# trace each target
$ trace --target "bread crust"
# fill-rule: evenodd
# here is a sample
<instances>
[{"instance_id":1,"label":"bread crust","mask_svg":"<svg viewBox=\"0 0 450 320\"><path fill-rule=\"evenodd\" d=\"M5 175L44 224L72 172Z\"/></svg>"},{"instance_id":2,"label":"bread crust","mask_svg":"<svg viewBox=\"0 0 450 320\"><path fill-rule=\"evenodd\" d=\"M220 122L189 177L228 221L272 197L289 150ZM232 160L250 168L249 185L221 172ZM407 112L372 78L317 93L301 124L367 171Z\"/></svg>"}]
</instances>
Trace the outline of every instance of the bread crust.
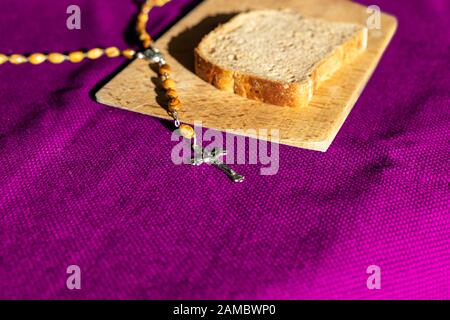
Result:
<instances>
[{"instance_id":1,"label":"bread crust","mask_svg":"<svg viewBox=\"0 0 450 320\"><path fill-rule=\"evenodd\" d=\"M228 70L220 66L213 63L203 56L200 49L204 40L203 39L195 50L195 72L200 78L218 88L225 91L237 94L243 97L275 105L293 107L299 108L306 107L313 97L315 90L334 73L346 63L350 62L363 51L365 50L367 43L367 29L363 28L357 32L342 45L334 49L331 53L316 64L311 72L303 81L291 83L286 83L263 78L258 76L233 70ZM221 26L212 32L216 33Z\"/></svg>"},{"instance_id":2,"label":"bread crust","mask_svg":"<svg viewBox=\"0 0 450 320\"><path fill-rule=\"evenodd\" d=\"M302 107L309 102L309 95L311 84L312 83L308 81L285 84L280 82L262 78L257 76L226 69L214 64L203 57L198 47L195 51L195 72L200 78L221 90L237 94L243 97L271 104L282 106Z\"/></svg>"}]
</instances>

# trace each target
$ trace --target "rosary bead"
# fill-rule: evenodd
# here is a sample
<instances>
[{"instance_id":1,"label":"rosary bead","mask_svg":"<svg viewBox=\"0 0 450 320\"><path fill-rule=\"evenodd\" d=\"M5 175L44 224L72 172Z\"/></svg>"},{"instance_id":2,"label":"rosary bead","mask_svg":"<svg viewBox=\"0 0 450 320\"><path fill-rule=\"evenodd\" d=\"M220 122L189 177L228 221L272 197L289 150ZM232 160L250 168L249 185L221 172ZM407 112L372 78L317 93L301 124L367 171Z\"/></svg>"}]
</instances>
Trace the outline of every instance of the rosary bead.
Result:
<instances>
[{"instance_id":1,"label":"rosary bead","mask_svg":"<svg viewBox=\"0 0 450 320\"><path fill-rule=\"evenodd\" d=\"M17 54L14 54L9 57L9 61L13 64L22 64L27 62L27 58L25 56Z\"/></svg>"},{"instance_id":2,"label":"rosary bead","mask_svg":"<svg viewBox=\"0 0 450 320\"><path fill-rule=\"evenodd\" d=\"M174 99L170 99L168 105L168 111L172 113L175 111L180 111L181 107L181 103L179 99L177 98L172 98Z\"/></svg>"},{"instance_id":3,"label":"rosary bead","mask_svg":"<svg viewBox=\"0 0 450 320\"><path fill-rule=\"evenodd\" d=\"M146 14L148 14L149 13L151 9L151 5L148 3L144 3L141 9L141 13L142 12Z\"/></svg>"},{"instance_id":4,"label":"rosary bead","mask_svg":"<svg viewBox=\"0 0 450 320\"><path fill-rule=\"evenodd\" d=\"M86 54L88 58L92 60L95 60L99 58L103 55L104 51L101 49L100 48L96 48L89 50Z\"/></svg>"},{"instance_id":5,"label":"rosary bead","mask_svg":"<svg viewBox=\"0 0 450 320\"><path fill-rule=\"evenodd\" d=\"M171 72L171 67L167 64L165 64L161 66L159 70L160 75L169 75Z\"/></svg>"},{"instance_id":6,"label":"rosary bead","mask_svg":"<svg viewBox=\"0 0 450 320\"><path fill-rule=\"evenodd\" d=\"M167 108L169 114L172 114L176 112L179 112L181 108L181 105L177 105L179 106L169 106L168 109Z\"/></svg>"},{"instance_id":7,"label":"rosary bead","mask_svg":"<svg viewBox=\"0 0 450 320\"><path fill-rule=\"evenodd\" d=\"M106 56L110 58L118 57L120 54L120 50L116 47L108 47L110 48L106 48L105 51Z\"/></svg>"},{"instance_id":8,"label":"rosary bead","mask_svg":"<svg viewBox=\"0 0 450 320\"><path fill-rule=\"evenodd\" d=\"M178 94L177 94L176 90L172 89L168 89L166 92L166 97L170 99L178 98Z\"/></svg>"},{"instance_id":9,"label":"rosary bead","mask_svg":"<svg viewBox=\"0 0 450 320\"><path fill-rule=\"evenodd\" d=\"M171 98L169 101L169 106L174 107L180 106L181 105L181 101L177 98Z\"/></svg>"},{"instance_id":10,"label":"rosary bead","mask_svg":"<svg viewBox=\"0 0 450 320\"><path fill-rule=\"evenodd\" d=\"M146 24L138 23L136 29L137 33L142 36L142 35L146 33Z\"/></svg>"},{"instance_id":11,"label":"rosary bead","mask_svg":"<svg viewBox=\"0 0 450 320\"><path fill-rule=\"evenodd\" d=\"M58 53L52 53L48 55L48 61L54 64L59 64L65 61L66 57L62 54Z\"/></svg>"},{"instance_id":12,"label":"rosary bead","mask_svg":"<svg viewBox=\"0 0 450 320\"><path fill-rule=\"evenodd\" d=\"M46 55L45 55L41 53L37 53L30 55L28 59L31 64L37 65L43 63L46 59Z\"/></svg>"},{"instance_id":13,"label":"rosary bead","mask_svg":"<svg viewBox=\"0 0 450 320\"><path fill-rule=\"evenodd\" d=\"M175 82L171 79L167 79L162 82L162 85L165 90L174 89L175 87Z\"/></svg>"},{"instance_id":14,"label":"rosary bead","mask_svg":"<svg viewBox=\"0 0 450 320\"><path fill-rule=\"evenodd\" d=\"M27 62L27 58L26 57L22 55L14 54L9 57L9 61L13 64L22 64Z\"/></svg>"},{"instance_id":15,"label":"rosary bead","mask_svg":"<svg viewBox=\"0 0 450 320\"><path fill-rule=\"evenodd\" d=\"M151 40L151 38L149 34L147 33L142 33L139 38L141 41Z\"/></svg>"},{"instance_id":16,"label":"rosary bead","mask_svg":"<svg viewBox=\"0 0 450 320\"><path fill-rule=\"evenodd\" d=\"M122 53L125 57L129 59L133 59L136 53L133 49L127 49L122 52Z\"/></svg>"},{"instance_id":17,"label":"rosary bead","mask_svg":"<svg viewBox=\"0 0 450 320\"><path fill-rule=\"evenodd\" d=\"M184 137L184 138L191 139L194 137L195 133L194 129L190 126L190 125L182 124L179 128L180 135Z\"/></svg>"},{"instance_id":18,"label":"rosary bead","mask_svg":"<svg viewBox=\"0 0 450 320\"><path fill-rule=\"evenodd\" d=\"M81 51L75 51L77 52L73 52L69 53L68 58L70 62L74 63L78 63L84 60L85 56L83 52Z\"/></svg>"},{"instance_id":19,"label":"rosary bead","mask_svg":"<svg viewBox=\"0 0 450 320\"><path fill-rule=\"evenodd\" d=\"M147 13L143 12L140 12L142 13L139 13L137 18L138 22L143 23L147 23L149 18Z\"/></svg>"},{"instance_id":20,"label":"rosary bead","mask_svg":"<svg viewBox=\"0 0 450 320\"><path fill-rule=\"evenodd\" d=\"M8 61L8 57L6 55L2 54L0 54L0 65L3 64Z\"/></svg>"}]
</instances>

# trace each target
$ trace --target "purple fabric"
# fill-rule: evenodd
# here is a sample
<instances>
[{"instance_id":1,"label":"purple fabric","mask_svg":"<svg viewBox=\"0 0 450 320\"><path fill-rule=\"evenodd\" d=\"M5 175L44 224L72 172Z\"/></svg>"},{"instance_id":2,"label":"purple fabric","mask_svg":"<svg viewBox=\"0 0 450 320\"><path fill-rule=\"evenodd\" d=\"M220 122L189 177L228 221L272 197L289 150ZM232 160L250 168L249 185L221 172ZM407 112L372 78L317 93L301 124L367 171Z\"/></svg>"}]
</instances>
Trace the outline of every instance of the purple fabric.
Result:
<instances>
[{"instance_id":1,"label":"purple fabric","mask_svg":"<svg viewBox=\"0 0 450 320\"><path fill-rule=\"evenodd\" d=\"M398 1L362 1L365 5L376 4L399 18L398 32L369 83L328 152L324 154L280 145L280 170L276 176L259 176L259 166L243 165L238 168L247 178L243 184L230 184L224 176L209 167L174 166L170 160L170 133L158 119L100 105L92 99L92 94L102 81L124 64L124 60L101 60L73 65L12 66L7 64L0 66L0 298L61 299L113 298L162 299L250 298L289 299L313 298L328 299L436 299L449 298L450 229L449 212L450 2L446 0ZM62 51L109 45L126 46L129 33L125 33L137 9L132 0L20 0L2 0L0 16L0 52ZM151 15L153 34L160 32L187 9L192 1L176 0ZM82 30L70 32L65 26L68 4L78 4L82 11ZM82 290L66 289L66 267L73 263L82 269ZM381 267L381 290L368 290L366 268L373 264Z\"/></svg>"}]
</instances>

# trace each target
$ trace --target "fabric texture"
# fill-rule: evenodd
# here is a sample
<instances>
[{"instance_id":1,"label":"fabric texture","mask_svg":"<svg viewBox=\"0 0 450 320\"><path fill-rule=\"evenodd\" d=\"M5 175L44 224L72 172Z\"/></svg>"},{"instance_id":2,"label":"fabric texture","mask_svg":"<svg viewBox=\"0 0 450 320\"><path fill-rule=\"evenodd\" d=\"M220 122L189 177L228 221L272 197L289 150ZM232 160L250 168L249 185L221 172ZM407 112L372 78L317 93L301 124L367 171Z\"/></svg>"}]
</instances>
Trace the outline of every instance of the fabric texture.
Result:
<instances>
[{"instance_id":1,"label":"fabric texture","mask_svg":"<svg viewBox=\"0 0 450 320\"><path fill-rule=\"evenodd\" d=\"M95 102L93 95L110 76L127 63L122 59L105 59L77 64L0 66L0 299L388 299L449 299L450 232L449 213L450 2L446 0L398 1L384 0L360 1L366 5L375 4L398 18L399 28L377 69L327 153L321 153L280 145L280 167L277 175L261 177L258 164L236 166L247 178L243 184L233 184L212 167L174 166L171 161L171 134L159 119L108 107ZM114 45L125 47L133 41L133 20L137 11L136 2L129 0L2 0L0 16L0 51L6 54L73 50ZM151 14L151 33L156 36L194 6L191 0L175 0ZM67 7L73 4L81 6L82 30L66 29ZM67 267L73 264L81 267L81 290L67 290ZM369 290L366 284L370 264L381 267L381 290Z\"/></svg>"}]
</instances>

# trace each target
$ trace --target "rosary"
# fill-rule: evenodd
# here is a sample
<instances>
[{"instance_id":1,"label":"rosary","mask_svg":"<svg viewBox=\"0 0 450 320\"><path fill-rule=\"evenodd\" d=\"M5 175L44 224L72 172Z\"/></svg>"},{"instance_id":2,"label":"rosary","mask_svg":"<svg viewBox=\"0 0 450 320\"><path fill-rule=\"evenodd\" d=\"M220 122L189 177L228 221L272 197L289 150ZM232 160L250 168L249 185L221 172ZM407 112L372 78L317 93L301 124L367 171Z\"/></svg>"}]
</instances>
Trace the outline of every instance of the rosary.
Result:
<instances>
[{"instance_id":1,"label":"rosary","mask_svg":"<svg viewBox=\"0 0 450 320\"><path fill-rule=\"evenodd\" d=\"M181 136L191 141L191 145L193 152L193 157L190 161L191 165L211 164L219 169L223 172L234 182L242 182L245 178L236 172L218 158L227 154L225 150L215 149L209 151L198 145L195 132L193 127L187 124L181 124L179 117L182 105L175 88L175 83L171 76L171 68L166 62L161 52L152 46L152 39L146 28L150 12L153 7L161 7L172 0L146 0L143 4L137 17L136 30L142 43L143 50L138 52L130 48L122 50L116 47L109 47L105 49L98 48L94 48L86 52L80 51L71 52L67 54L57 53L44 54L42 53L35 53L28 56L17 54L13 54L9 56L0 53L0 65L7 62L17 65L29 62L34 65L37 65L47 61L54 64L60 64L66 61L74 63L79 63L85 59L94 60L98 59L103 56L113 58L122 56L130 60L135 58L148 60L151 65L157 65L159 78L167 99L165 107L169 115L173 118L174 124Z\"/></svg>"}]
</instances>

